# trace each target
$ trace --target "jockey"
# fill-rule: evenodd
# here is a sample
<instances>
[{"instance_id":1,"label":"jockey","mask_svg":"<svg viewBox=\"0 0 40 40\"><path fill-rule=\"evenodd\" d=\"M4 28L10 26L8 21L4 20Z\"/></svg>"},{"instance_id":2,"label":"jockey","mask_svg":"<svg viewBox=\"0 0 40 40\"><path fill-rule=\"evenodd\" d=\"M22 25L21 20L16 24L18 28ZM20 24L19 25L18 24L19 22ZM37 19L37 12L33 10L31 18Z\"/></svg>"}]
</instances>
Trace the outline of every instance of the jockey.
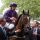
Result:
<instances>
[{"instance_id":1,"label":"jockey","mask_svg":"<svg viewBox=\"0 0 40 40\"><path fill-rule=\"evenodd\" d=\"M18 17L18 15L16 11L15 10L17 6L17 4L15 3L11 3L10 5L10 9L8 10L4 13L4 18L7 20L5 21L11 23L16 21Z\"/></svg>"}]
</instances>

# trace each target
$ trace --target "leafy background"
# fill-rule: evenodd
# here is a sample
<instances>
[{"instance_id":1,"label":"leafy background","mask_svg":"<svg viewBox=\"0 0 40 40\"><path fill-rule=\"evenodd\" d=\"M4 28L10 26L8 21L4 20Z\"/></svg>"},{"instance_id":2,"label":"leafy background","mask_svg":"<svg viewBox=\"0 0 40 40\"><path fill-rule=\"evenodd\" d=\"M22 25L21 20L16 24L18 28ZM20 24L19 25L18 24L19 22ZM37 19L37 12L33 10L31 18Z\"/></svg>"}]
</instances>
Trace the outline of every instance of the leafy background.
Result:
<instances>
[{"instance_id":1,"label":"leafy background","mask_svg":"<svg viewBox=\"0 0 40 40\"><path fill-rule=\"evenodd\" d=\"M17 8L19 8L19 13L17 14L21 14L20 13L24 8L24 10L28 10L29 8L30 13L30 17L34 19L40 20L40 0L2 0L2 4L4 5L0 8L0 13L2 13L5 8L10 6L8 5L12 2L16 2L18 6Z\"/></svg>"}]
</instances>

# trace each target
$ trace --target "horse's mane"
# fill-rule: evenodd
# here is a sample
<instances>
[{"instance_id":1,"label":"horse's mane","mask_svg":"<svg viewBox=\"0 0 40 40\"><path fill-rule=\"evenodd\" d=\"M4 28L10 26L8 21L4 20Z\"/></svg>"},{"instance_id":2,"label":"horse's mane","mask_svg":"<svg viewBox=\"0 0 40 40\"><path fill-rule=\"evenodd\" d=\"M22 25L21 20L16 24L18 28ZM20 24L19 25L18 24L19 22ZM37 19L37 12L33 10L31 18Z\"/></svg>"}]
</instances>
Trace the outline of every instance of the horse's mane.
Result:
<instances>
[{"instance_id":1,"label":"horse's mane","mask_svg":"<svg viewBox=\"0 0 40 40\"><path fill-rule=\"evenodd\" d=\"M16 22L16 26L17 25L19 20L22 15L23 14L20 14Z\"/></svg>"}]
</instances>

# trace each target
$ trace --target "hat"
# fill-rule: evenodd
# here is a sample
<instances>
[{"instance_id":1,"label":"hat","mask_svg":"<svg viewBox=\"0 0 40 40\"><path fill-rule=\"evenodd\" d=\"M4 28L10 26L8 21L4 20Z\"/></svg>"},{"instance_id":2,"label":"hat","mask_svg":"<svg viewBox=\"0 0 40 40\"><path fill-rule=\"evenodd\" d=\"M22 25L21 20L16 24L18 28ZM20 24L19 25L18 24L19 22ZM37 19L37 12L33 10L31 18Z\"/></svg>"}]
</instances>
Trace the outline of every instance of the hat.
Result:
<instances>
[{"instance_id":1,"label":"hat","mask_svg":"<svg viewBox=\"0 0 40 40\"><path fill-rule=\"evenodd\" d=\"M12 7L17 7L17 4L16 3L12 3L11 2L10 7L14 6Z\"/></svg>"}]
</instances>

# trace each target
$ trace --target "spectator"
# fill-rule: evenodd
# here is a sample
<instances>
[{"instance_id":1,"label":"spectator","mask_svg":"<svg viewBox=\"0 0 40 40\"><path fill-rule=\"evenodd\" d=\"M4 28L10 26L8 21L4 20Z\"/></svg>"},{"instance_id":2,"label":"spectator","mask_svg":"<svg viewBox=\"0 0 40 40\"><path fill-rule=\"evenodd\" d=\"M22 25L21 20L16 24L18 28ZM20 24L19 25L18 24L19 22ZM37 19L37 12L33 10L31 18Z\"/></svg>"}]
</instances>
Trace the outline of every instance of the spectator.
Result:
<instances>
[{"instance_id":1,"label":"spectator","mask_svg":"<svg viewBox=\"0 0 40 40\"><path fill-rule=\"evenodd\" d=\"M4 27L5 23L6 23L3 17L0 17L0 40L7 40L7 34Z\"/></svg>"}]
</instances>

